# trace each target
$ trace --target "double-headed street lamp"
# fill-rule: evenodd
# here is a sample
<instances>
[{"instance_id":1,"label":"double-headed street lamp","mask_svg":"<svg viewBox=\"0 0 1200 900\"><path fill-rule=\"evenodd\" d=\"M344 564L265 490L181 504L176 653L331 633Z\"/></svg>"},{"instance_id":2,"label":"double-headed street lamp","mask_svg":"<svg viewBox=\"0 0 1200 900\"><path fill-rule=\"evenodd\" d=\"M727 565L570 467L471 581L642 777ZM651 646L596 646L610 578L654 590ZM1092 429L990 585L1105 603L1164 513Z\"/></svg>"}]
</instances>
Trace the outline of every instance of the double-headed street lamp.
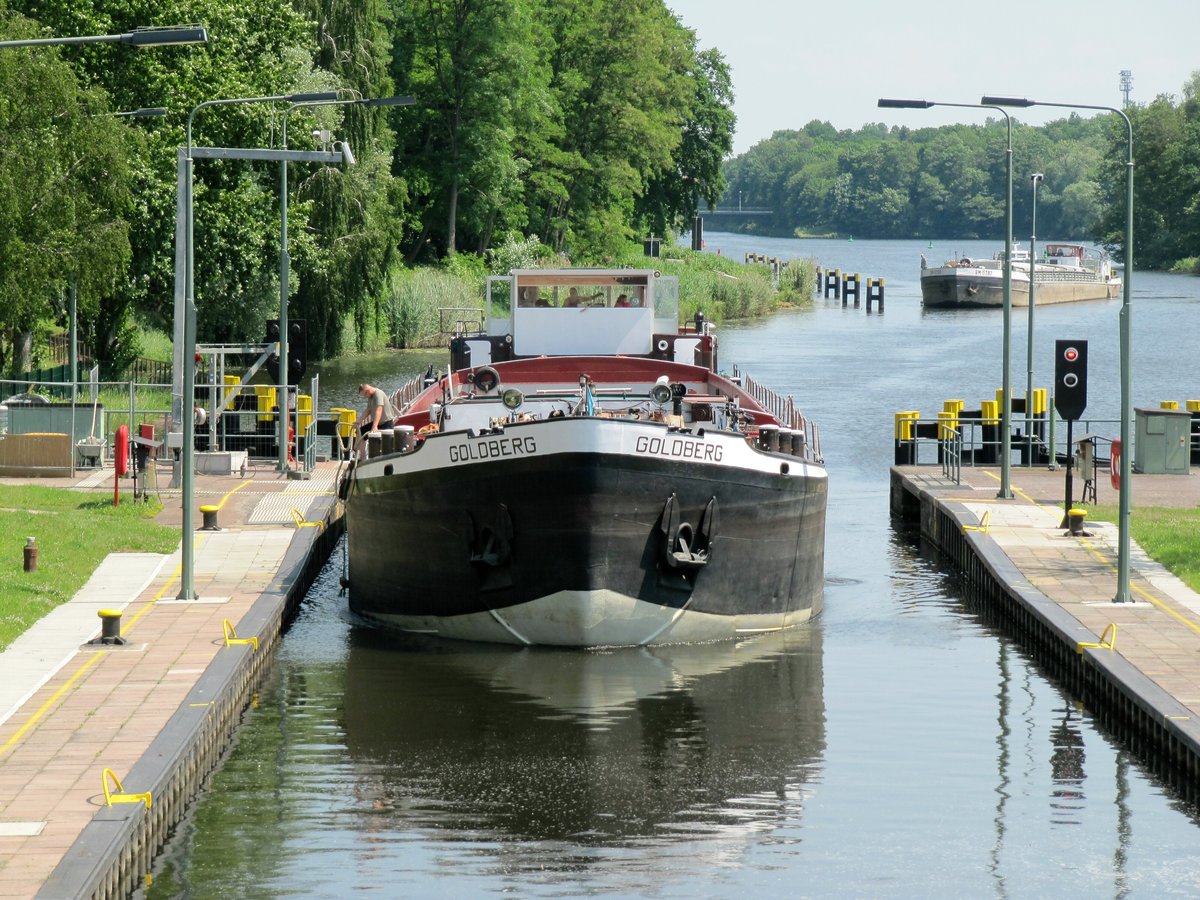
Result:
<instances>
[{"instance_id":1,"label":"double-headed street lamp","mask_svg":"<svg viewBox=\"0 0 1200 900\"><path fill-rule=\"evenodd\" d=\"M881 108L924 109L938 106L994 109L1006 117L1007 127L1006 164L1005 245L1003 280L1002 398L1001 415L1001 482L997 498L1008 499L1013 497L1011 486L1011 370L1010 357L1012 297L1013 205L1012 119L999 103L989 102L987 97L981 104L969 104L922 100L880 98L877 104Z\"/></svg>"},{"instance_id":2,"label":"double-headed street lamp","mask_svg":"<svg viewBox=\"0 0 1200 900\"><path fill-rule=\"evenodd\" d=\"M194 540L193 525L195 424L194 420L196 313L194 288L193 159L198 150L205 150L204 157L243 158L277 160L287 151L237 150L225 148L192 148L192 127L195 116L201 109L213 106L267 102L297 102L336 99L337 93L324 92L213 100L201 102L189 112L186 129L186 149L182 147L177 182L176 319L176 372L182 371L182 384L179 395L176 421L182 422L181 474L182 508L181 584L178 600L195 600L194 579ZM322 154L322 162L343 158L334 154ZM184 235L181 243L178 238L179 229ZM316 154L297 154L302 158Z\"/></svg>"},{"instance_id":3,"label":"double-headed street lamp","mask_svg":"<svg viewBox=\"0 0 1200 900\"><path fill-rule=\"evenodd\" d=\"M280 162L280 182L281 236L280 271L279 353L282 383L286 386L290 370L289 329L288 314L290 264L288 241L288 160L284 157ZM298 108L339 105L359 105L373 108L412 105L416 98L409 96L396 96L372 99L362 98L340 98L334 94L329 96L302 99L288 107L282 116L281 137L281 149L287 150L287 123L289 114ZM288 417L285 403L281 403L280 408L278 469L282 472L289 470L287 448ZM343 152L352 164L353 158L347 145L343 145Z\"/></svg>"},{"instance_id":4,"label":"double-headed street lamp","mask_svg":"<svg viewBox=\"0 0 1200 900\"><path fill-rule=\"evenodd\" d=\"M1127 129L1126 212L1124 247L1123 300L1119 319L1121 408L1120 415L1120 433L1121 447L1119 500L1118 579L1114 602L1132 602L1129 590L1130 543L1131 469L1131 423L1132 419L1131 364L1131 282L1133 270L1133 232L1134 172L1133 133L1131 121L1122 110L1109 106L1037 101L1028 99L988 95L981 99L982 104L1024 108L1038 106L1105 111L1115 113L1123 119Z\"/></svg>"}]
</instances>

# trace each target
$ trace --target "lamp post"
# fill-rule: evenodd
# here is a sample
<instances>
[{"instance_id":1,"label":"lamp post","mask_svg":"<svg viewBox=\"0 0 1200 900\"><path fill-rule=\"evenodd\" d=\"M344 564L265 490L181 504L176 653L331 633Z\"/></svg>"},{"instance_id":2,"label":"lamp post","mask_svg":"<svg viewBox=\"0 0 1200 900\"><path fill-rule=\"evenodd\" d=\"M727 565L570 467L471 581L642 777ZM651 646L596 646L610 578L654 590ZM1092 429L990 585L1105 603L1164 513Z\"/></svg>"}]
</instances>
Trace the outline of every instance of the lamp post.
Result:
<instances>
[{"instance_id":1,"label":"lamp post","mask_svg":"<svg viewBox=\"0 0 1200 900\"><path fill-rule=\"evenodd\" d=\"M877 105L881 108L923 109L939 106L994 109L1005 116L1007 125L1006 161L1005 250L1003 277L1002 390L1001 419L1001 482L997 498L1010 500L1013 496L1011 485L1011 314L1012 310L1013 198L1012 118L1000 104L989 102L986 97L981 104L969 104L922 100L880 98Z\"/></svg>"},{"instance_id":2,"label":"lamp post","mask_svg":"<svg viewBox=\"0 0 1200 900\"><path fill-rule=\"evenodd\" d=\"M182 510L181 574L180 589L177 600L195 600L194 579L194 534L192 516L194 496L194 430L196 315L194 287L193 175L192 128L195 116L202 108L223 105L336 98L336 94L322 93L222 99L202 102L190 111L186 126L186 154L183 161L184 254L183 313L182 342L175 359L182 363L183 380L179 412L182 423L181 476Z\"/></svg>"},{"instance_id":3,"label":"lamp post","mask_svg":"<svg viewBox=\"0 0 1200 900\"><path fill-rule=\"evenodd\" d=\"M288 340L288 316L290 261L288 241L288 161L284 157L280 162L281 247L280 258L280 365L285 392L290 368ZM339 99L335 93L330 97L311 97L295 103L288 107L282 116L281 135L281 149L287 150L287 123L289 114L298 108L337 105L360 105L373 108L412 105L416 98L409 96L396 96L372 99L360 98ZM287 418L285 404L281 404L278 470L284 472L289 470L287 452ZM346 146L348 160L354 159Z\"/></svg>"},{"instance_id":4,"label":"lamp post","mask_svg":"<svg viewBox=\"0 0 1200 900\"><path fill-rule=\"evenodd\" d=\"M1131 378L1131 333L1132 299L1131 282L1133 270L1133 237L1134 165L1132 124L1128 116L1120 109L1108 106L1038 101L1022 98L983 96L981 103L1024 108L1039 106L1105 111L1115 113L1121 117L1127 128L1126 211L1124 250L1123 298L1119 319L1121 408L1120 423L1121 456L1120 461L1118 564L1117 586L1113 602L1132 602L1129 589L1130 550L1131 456L1131 425L1132 417Z\"/></svg>"},{"instance_id":5,"label":"lamp post","mask_svg":"<svg viewBox=\"0 0 1200 900\"><path fill-rule=\"evenodd\" d=\"M1033 448L1032 436L1033 420L1032 409L1034 374L1034 335L1035 301L1036 247L1036 210L1038 185L1045 178L1041 172L1030 175L1032 187L1031 232L1029 258L1029 283L1027 345L1027 363L1026 418L1026 439L1028 443L1031 463Z\"/></svg>"}]
</instances>

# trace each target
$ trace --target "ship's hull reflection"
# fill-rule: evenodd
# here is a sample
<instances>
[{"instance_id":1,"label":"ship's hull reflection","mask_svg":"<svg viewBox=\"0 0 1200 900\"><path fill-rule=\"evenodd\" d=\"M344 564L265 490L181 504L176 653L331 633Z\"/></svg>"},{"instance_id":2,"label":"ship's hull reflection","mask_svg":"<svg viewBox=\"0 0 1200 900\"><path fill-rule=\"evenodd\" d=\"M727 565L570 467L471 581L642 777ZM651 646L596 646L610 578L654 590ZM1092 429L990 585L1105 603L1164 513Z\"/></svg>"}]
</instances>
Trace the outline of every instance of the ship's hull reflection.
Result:
<instances>
[{"instance_id":1,"label":"ship's hull reflection","mask_svg":"<svg viewBox=\"0 0 1200 900\"><path fill-rule=\"evenodd\" d=\"M371 830L448 829L486 841L536 840L597 842L666 839L772 828L799 815L805 785L812 781L825 749L820 630L804 627L736 643L595 651L501 648L482 645L432 644L363 629L355 629L345 670L345 740L358 774L357 791L379 817Z\"/></svg>"}]
</instances>

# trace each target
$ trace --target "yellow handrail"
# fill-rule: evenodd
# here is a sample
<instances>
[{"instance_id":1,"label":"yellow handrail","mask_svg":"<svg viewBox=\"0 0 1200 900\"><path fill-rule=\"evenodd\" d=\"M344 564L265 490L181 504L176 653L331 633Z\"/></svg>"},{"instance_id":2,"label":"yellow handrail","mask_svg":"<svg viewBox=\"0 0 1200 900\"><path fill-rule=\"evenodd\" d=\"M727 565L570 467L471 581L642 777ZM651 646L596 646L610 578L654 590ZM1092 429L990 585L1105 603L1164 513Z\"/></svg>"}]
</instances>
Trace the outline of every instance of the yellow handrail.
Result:
<instances>
[{"instance_id":1,"label":"yellow handrail","mask_svg":"<svg viewBox=\"0 0 1200 900\"><path fill-rule=\"evenodd\" d=\"M258 639L256 635L249 638L238 638L233 625L227 618L223 622L225 645L227 647L236 644L250 644L255 652L258 648Z\"/></svg>"},{"instance_id":2,"label":"yellow handrail","mask_svg":"<svg viewBox=\"0 0 1200 900\"><path fill-rule=\"evenodd\" d=\"M151 792L132 794L123 793L123 786L111 768L104 768L102 775L102 780L106 806L111 806L115 803L127 803L144 802L147 809L152 806ZM117 791L122 793L112 794L109 785L109 778L115 784Z\"/></svg>"},{"instance_id":3,"label":"yellow handrail","mask_svg":"<svg viewBox=\"0 0 1200 900\"><path fill-rule=\"evenodd\" d=\"M990 525L990 510L986 510L981 518L978 526L962 525L962 532L973 531L980 531L984 533L989 533Z\"/></svg>"},{"instance_id":4,"label":"yellow handrail","mask_svg":"<svg viewBox=\"0 0 1200 900\"><path fill-rule=\"evenodd\" d=\"M1110 623L1103 633L1099 642L1077 642L1077 653L1082 655L1084 648L1114 650L1117 631L1116 623ZM1111 639L1109 636L1111 632Z\"/></svg>"},{"instance_id":5,"label":"yellow handrail","mask_svg":"<svg viewBox=\"0 0 1200 900\"><path fill-rule=\"evenodd\" d=\"M291 514L297 528L308 527L317 527L323 530L325 526L325 522L321 520L311 521L306 521L303 517L298 508L291 508Z\"/></svg>"}]
</instances>

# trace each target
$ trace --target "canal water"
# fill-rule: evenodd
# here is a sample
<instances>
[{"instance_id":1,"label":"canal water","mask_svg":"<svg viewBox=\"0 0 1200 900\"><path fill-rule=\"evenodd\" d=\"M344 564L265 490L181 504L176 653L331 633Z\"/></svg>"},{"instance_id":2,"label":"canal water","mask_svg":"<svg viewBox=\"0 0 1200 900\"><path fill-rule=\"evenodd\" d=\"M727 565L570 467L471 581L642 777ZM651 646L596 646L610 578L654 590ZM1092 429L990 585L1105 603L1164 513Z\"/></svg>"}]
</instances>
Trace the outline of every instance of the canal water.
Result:
<instances>
[{"instance_id":1,"label":"canal water","mask_svg":"<svg viewBox=\"0 0 1200 900\"><path fill-rule=\"evenodd\" d=\"M991 244L757 239L709 232L708 252L818 258L822 265L886 279L884 314L819 298L812 307L720 329L720 359L795 397L821 427L830 476L825 613L812 624L788 634L730 644L601 652L508 649L402 640L352 623L338 588L340 550L305 601L228 759L156 865L150 897L516 896L533 897L1121 897L1195 896L1200 890L1200 812L1160 783L1015 645L979 617L952 571L888 515L894 411L914 408L932 417L946 399L991 399L1001 382L1001 312L924 312L919 300L919 257L991 256ZM1138 272L1133 280L1134 403L1200 398L1200 370L1188 339L1200 313L1200 279ZM1035 386L1049 386L1055 338L1089 340L1089 414L1097 432L1116 435L1119 385L1117 300L1039 308L1034 321ZM364 379L390 389L444 355L405 353L322 370L322 406L355 405L354 387ZM1014 392L1024 391L1027 312L1017 310L1011 323Z\"/></svg>"}]
</instances>

